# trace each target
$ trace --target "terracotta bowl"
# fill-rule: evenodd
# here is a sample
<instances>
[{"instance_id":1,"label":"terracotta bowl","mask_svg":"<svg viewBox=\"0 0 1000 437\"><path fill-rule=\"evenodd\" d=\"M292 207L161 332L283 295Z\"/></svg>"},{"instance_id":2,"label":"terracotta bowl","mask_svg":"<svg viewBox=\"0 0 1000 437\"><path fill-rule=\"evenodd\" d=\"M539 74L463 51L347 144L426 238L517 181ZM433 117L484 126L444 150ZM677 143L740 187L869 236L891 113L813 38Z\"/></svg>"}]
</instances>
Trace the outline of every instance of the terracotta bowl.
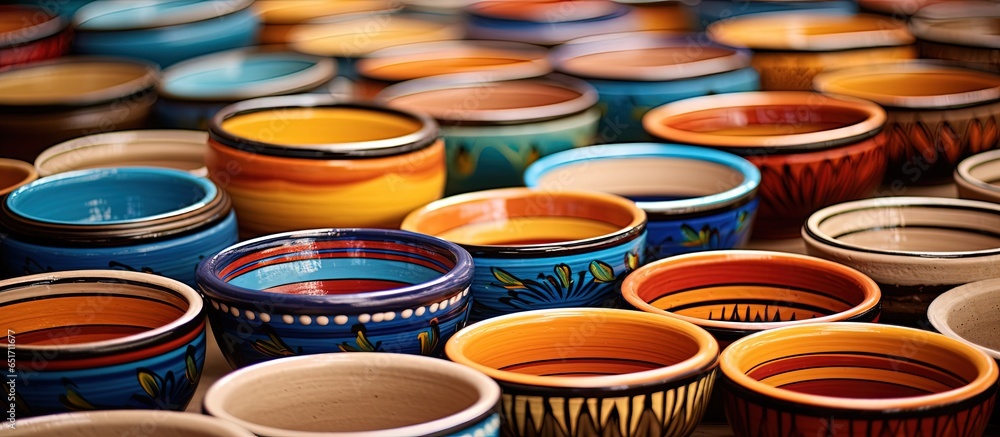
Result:
<instances>
[{"instance_id":1,"label":"terracotta bowl","mask_svg":"<svg viewBox=\"0 0 1000 437\"><path fill-rule=\"evenodd\" d=\"M848 202L822 209L811 216L802 231L808 253L853 267L875 280L881 288L883 312L881 320L887 323L925 327L927 307L942 292L963 284L1000 276L1000 205L968 200L915 197L889 197Z\"/></svg>"},{"instance_id":2,"label":"terracotta bowl","mask_svg":"<svg viewBox=\"0 0 1000 437\"><path fill-rule=\"evenodd\" d=\"M392 352L435 356L442 352L445 341L466 323L470 305L469 288L472 278L472 260L468 252L454 244L435 238L396 230L354 229L318 229L272 235L242 242L207 258L197 268L198 284L210 306L209 319L222 353L234 368L289 356L333 352Z\"/></svg>"},{"instance_id":3,"label":"terracotta bowl","mask_svg":"<svg viewBox=\"0 0 1000 437\"><path fill-rule=\"evenodd\" d=\"M32 182L38 178L38 174L34 166L23 161L0 158L0 197L25 184Z\"/></svg>"},{"instance_id":4,"label":"terracotta bowl","mask_svg":"<svg viewBox=\"0 0 1000 437\"><path fill-rule=\"evenodd\" d=\"M712 147L741 155L759 167L762 177L760 188L760 208L753 235L758 238L791 238L798 235L801 225L812 212L827 205L868 196L879 186L885 171L884 135L880 134L887 116L879 106L871 102L805 92L760 92L756 93L738 93L694 98L671 103L652 110L643 119L644 128L654 136L673 142Z\"/></svg>"},{"instance_id":5,"label":"terracotta bowl","mask_svg":"<svg viewBox=\"0 0 1000 437\"><path fill-rule=\"evenodd\" d=\"M7 327L10 344L16 343L16 362L12 387L17 387L14 400L18 429L22 418L62 412L101 409L156 409L183 410L195 393L206 358L205 320L201 296L190 287L174 280L144 273L103 270L86 270L24 276L0 282L0 323Z\"/></svg>"},{"instance_id":6,"label":"terracotta bowl","mask_svg":"<svg viewBox=\"0 0 1000 437\"><path fill-rule=\"evenodd\" d=\"M407 213L441 197L445 183L445 144L438 136L437 124L427 116L369 104L342 103L329 96L300 95L257 99L234 104L223 109L212 119L206 164L211 178L231 195L243 236L257 236L286 231L327 227L363 227L396 228Z\"/></svg>"},{"instance_id":7,"label":"terracotta bowl","mask_svg":"<svg viewBox=\"0 0 1000 437\"><path fill-rule=\"evenodd\" d=\"M886 149L889 161L886 182L892 183L898 180L903 184L931 184L945 182L951 175L959 161L973 154L1000 146L1000 75L924 61L911 61L837 70L816 77L815 88L821 92L858 97L873 101L884 107L888 114L885 130L887 137Z\"/></svg>"},{"instance_id":8,"label":"terracotta bowl","mask_svg":"<svg viewBox=\"0 0 1000 437\"><path fill-rule=\"evenodd\" d=\"M0 5L0 70L15 65L29 63L63 56L69 49L72 35L68 20L41 7L26 5Z\"/></svg>"},{"instance_id":9,"label":"terracotta bowl","mask_svg":"<svg viewBox=\"0 0 1000 437\"><path fill-rule=\"evenodd\" d=\"M954 172L954 181L960 198L1000 203L1000 188L997 184L1000 180L1000 149L976 154L961 161Z\"/></svg>"},{"instance_id":10,"label":"terracotta bowl","mask_svg":"<svg viewBox=\"0 0 1000 437\"><path fill-rule=\"evenodd\" d=\"M744 16L718 22L709 26L707 31L710 38L719 44L754 49L752 65L761 75L761 90L811 90L813 77L824 70L866 65L886 61L916 58L914 39L903 21L872 14L843 14L797 13L791 12Z\"/></svg>"},{"instance_id":11,"label":"terracotta bowl","mask_svg":"<svg viewBox=\"0 0 1000 437\"><path fill-rule=\"evenodd\" d=\"M230 373L211 386L206 394L203 406L205 413L239 425L259 435L299 437L324 436L366 436L379 437L444 435L498 437L500 425L498 410L501 392L497 384L485 375L470 368L441 359L397 354L323 354L311 356L288 358L260 364ZM270 399L275 403L259 402L262 398Z\"/></svg>"},{"instance_id":12,"label":"terracotta bowl","mask_svg":"<svg viewBox=\"0 0 1000 437\"><path fill-rule=\"evenodd\" d=\"M715 22L730 19L734 17L756 14L790 12L824 13L834 15L858 12L858 3L853 0L749 0L738 2L727 0L702 0L692 5L697 17L699 29L703 29Z\"/></svg>"},{"instance_id":13,"label":"terracotta bowl","mask_svg":"<svg viewBox=\"0 0 1000 437\"><path fill-rule=\"evenodd\" d=\"M260 44L286 45L289 41L289 34L295 25L317 20L329 20L341 18L350 14L380 12L392 12L399 9L399 2L390 0L355 0L339 1L317 0L256 0L252 6L259 16L263 25L260 30L258 38Z\"/></svg>"},{"instance_id":14,"label":"terracotta bowl","mask_svg":"<svg viewBox=\"0 0 1000 437\"><path fill-rule=\"evenodd\" d=\"M523 310L602 306L615 299L617 283L641 264L646 235L646 214L630 200L606 193L573 190L541 191L519 187L476 192L445 198L414 211L403 222L402 229L435 236L460 244L472 254L476 265L475 276L470 290L474 298L471 319L478 320Z\"/></svg>"},{"instance_id":15,"label":"terracotta bowl","mask_svg":"<svg viewBox=\"0 0 1000 437\"><path fill-rule=\"evenodd\" d=\"M614 0L615 2L628 5L631 9L630 13L634 18L636 22L633 30L641 31L668 32L689 32L697 29L694 8L687 4L670 0Z\"/></svg>"},{"instance_id":16,"label":"terracotta bowl","mask_svg":"<svg viewBox=\"0 0 1000 437\"><path fill-rule=\"evenodd\" d=\"M512 436L535 436L558 430L565 436L580 437L623 435L687 436L694 432L705 411L714 382L717 365L718 345L707 332L687 322L646 313L609 309L562 309L519 313L496 318L473 325L455 335L445 347L449 359L487 374L499 383L503 393L500 408L503 435Z\"/></svg>"},{"instance_id":17,"label":"terracotta bowl","mask_svg":"<svg viewBox=\"0 0 1000 437\"><path fill-rule=\"evenodd\" d=\"M835 434L862 436L898 435L983 436L997 392L997 363L975 347L939 334L905 327L859 323L824 323L774 329L749 336L732 344L721 353L719 382L724 391L727 417L736 437L763 436L772 437Z\"/></svg>"},{"instance_id":18,"label":"terracotta bowl","mask_svg":"<svg viewBox=\"0 0 1000 437\"><path fill-rule=\"evenodd\" d=\"M514 41L549 46L558 45L577 38L599 34L636 30L639 24L638 18L631 14L627 6L606 0L560 1L510 0L500 1L484 1L470 2L465 9L465 30L467 38Z\"/></svg>"},{"instance_id":19,"label":"terracotta bowl","mask_svg":"<svg viewBox=\"0 0 1000 437\"><path fill-rule=\"evenodd\" d=\"M50 147L41 153L35 161L35 166L41 176L48 176L59 173L92 168L146 166L170 168L186 171L197 176L207 176L207 170L204 164L204 159L207 149L207 134L201 131L179 130L135 130L92 135L78 138Z\"/></svg>"},{"instance_id":20,"label":"terracotta bowl","mask_svg":"<svg viewBox=\"0 0 1000 437\"><path fill-rule=\"evenodd\" d=\"M910 28L917 39L917 45L921 58L938 59L950 61L972 68L1000 73L1000 42L998 37L1000 24L1000 3L989 1L978 2L966 1L946 1L924 8L910 20Z\"/></svg>"},{"instance_id":21,"label":"terracotta bowl","mask_svg":"<svg viewBox=\"0 0 1000 437\"><path fill-rule=\"evenodd\" d=\"M93 411L58 414L16 421L17 435L25 437L43 437L57 435L68 437L85 437L97 435L134 435L137 431L146 437L174 437L180 435L196 437L254 437L250 431L229 422L199 414L168 411L142 411Z\"/></svg>"}]
</instances>

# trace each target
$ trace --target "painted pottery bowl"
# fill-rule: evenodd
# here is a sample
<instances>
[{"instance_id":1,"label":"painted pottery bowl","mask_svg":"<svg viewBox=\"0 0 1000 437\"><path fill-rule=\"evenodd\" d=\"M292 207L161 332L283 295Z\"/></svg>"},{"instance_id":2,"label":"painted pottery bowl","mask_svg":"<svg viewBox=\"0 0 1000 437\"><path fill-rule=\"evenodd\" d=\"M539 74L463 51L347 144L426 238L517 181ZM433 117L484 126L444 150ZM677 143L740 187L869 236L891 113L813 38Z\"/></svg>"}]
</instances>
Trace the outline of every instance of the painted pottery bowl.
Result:
<instances>
[{"instance_id":1,"label":"painted pottery bowl","mask_svg":"<svg viewBox=\"0 0 1000 437\"><path fill-rule=\"evenodd\" d=\"M103 270L85 270L24 276L0 282L0 322L7 327L10 344L16 343L13 386L17 388L13 401L19 429L21 418L62 412L101 409L154 409L183 410L194 395L201 376L206 354L205 320L201 296L190 287L174 280L144 273Z\"/></svg>"},{"instance_id":2,"label":"painted pottery bowl","mask_svg":"<svg viewBox=\"0 0 1000 437\"><path fill-rule=\"evenodd\" d=\"M366 104L339 103L329 96L300 95L255 99L226 107L213 118L210 128L209 151L205 158L210 177L230 194L241 223L241 232L246 235L263 235L277 232L326 227L364 227L397 228L407 213L442 196L445 183L445 145L438 135L437 124L427 116Z\"/></svg>"},{"instance_id":3,"label":"painted pottery bowl","mask_svg":"<svg viewBox=\"0 0 1000 437\"><path fill-rule=\"evenodd\" d=\"M643 119L644 128L653 136L675 142L716 148L743 156L759 168L762 175L760 187L760 208L754 231L756 238L791 238L798 235L801 225L812 212L824 206L869 196L879 186L885 172L886 160L884 148L885 138L881 131L886 119L885 111L872 102L806 92L756 92L700 97L671 103L652 110Z\"/></svg>"},{"instance_id":4,"label":"painted pottery bowl","mask_svg":"<svg viewBox=\"0 0 1000 437\"><path fill-rule=\"evenodd\" d=\"M388 437L403 436L468 436L499 437L500 421L498 410L501 392L497 384L484 374L456 363L429 357L385 353L381 354L325 354L281 359L238 370L222 378L207 391L203 407L205 413L239 425L259 435L306 437L319 435ZM273 400L274 405L258 402L262 398Z\"/></svg>"},{"instance_id":5,"label":"painted pottery bowl","mask_svg":"<svg viewBox=\"0 0 1000 437\"><path fill-rule=\"evenodd\" d=\"M954 177L955 184L960 198L1000 203L1000 185L996 185L1000 180L1000 150L992 150L971 156L961 161L955 170Z\"/></svg>"},{"instance_id":6,"label":"painted pottery bowl","mask_svg":"<svg viewBox=\"0 0 1000 437\"><path fill-rule=\"evenodd\" d=\"M324 20L335 19L348 14L378 12L392 12L399 9L399 2L390 0L340 0L336 1L320 0L256 0L252 6L258 14L263 24L259 34L259 43L281 45L289 43L289 33L295 25L317 20Z\"/></svg>"},{"instance_id":7,"label":"painted pottery bowl","mask_svg":"<svg viewBox=\"0 0 1000 437\"><path fill-rule=\"evenodd\" d=\"M618 3L627 5L630 9L630 13L635 19L634 30L638 31L671 32L690 32L697 29L694 8L687 4L670 0L612 0Z\"/></svg>"},{"instance_id":8,"label":"painted pottery bowl","mask_svg":"<svg viewBox=\"0 0 1000 437\"><path fill-rule=\"evenodd\" d=\"M662 144L616 144L580 148L557 153L543 158L529 166L524 176L527 187L550 190L575 189L602 191L626 197L635 201L648 215L645 260L652 260L687 252L741 247L748 242L758 206L757 192L760 182L760 171L745 159L728 153L699 147Z\"/></svg>"},{"instance_id":9,"label":"painted pottery bowl","mask_svg":"<svg viewBox=\"0 0 1000 437\"><path fill-rule=\"evenodd\" d=\"M790 0L746 0L742 1L724 0L703 0L693 5L699 27L703 29L715 22L745 15L768 13L791 12L825 13L834 15L852 13L857 12L858 5L855 1L839 0L802 0L798 1Z\"/></svg>"},{"instance_id":10,"label":"painted pottery bowl","mask_svg":"<svg viewBox=\"0 0 1000 437\"><path fill-rule=\"evenodd\" d=\"M0 223L5 231L0 241L4 267L12 275L83 269L115 269L159 274L193 286L195 269L200 260L236 242L238 232L228 195L210 181L179 170L155 168L105 168L74 171L43 178L14 190L4 200L0 209Z\"/></svg>"},{"instance_id":11,"label":"painted pottery bowl","mask_svg":"<svg viewBox=\"0 0 1000 437\"><path fill-rule=\"evenodd\" d=\"M647 313L610 309L562 309L517 313L480 322L456 334L445 347L449 359L487 374L499 383L503 393L500 408L503 434L511 436L546 435L554 429L573 437L620 435L686 436L694 432L705 411L714 384L719 346L707 332L687 322Z\"/></svg>"},{"instance_id":12,"label":"painted pottery bowl","mask_svg":"<svg viewBox=\"0 0 1000 437\"><path fill-rule=\"evenodd\" d=\"M533 45L513 42L494 41L453 40L403 45L377 50L357 63L358 76L357 93L360 98L373 98L380 90L389 85L409 80L435 76L458 74L473 74L485 81L528 78L546 75L552 71L545 48Z\"/></svg>"},{"instance_id":13,"label":"painted pottery bowl","mask_svg":"<svg viewBox=\"0 0 1000 437\"><path fill-rule=\"evenodd\" d=\"M4 140L4 147L0 148L0 156L32 162L41 151L60 142L90 134L143 127L156 97L154 89L160 72L155 65L140 61L117 58L85 57L65 57L16 67L0 72L0 135Z\"/></svg>"},{"instance_id":14,"label":"painted pottery bowl","mask_svg":"<svg viewBox=\"0 0 1000 437\"><path fill-rule=\"evenodd\" d=\"M66 53L70 47L71 33L68 20L58 15L50 13L44 8L27 5L0 5L0 70L5 67L59 57Z\"/></svg>"},{"instance_id":15,"label":"painted pottery bowl","mask_svg":"<svg viewBox=\"0 0 1000 437\"><path fill-rule=\"evenodd\" d=\"M254 437L250 431L229 422L199 414L168 411L89 411L58 414L16 421L17 436L26 437L43 437L57 435L68 437L84 437L98 435L112 435L123 436L139 434L145 437L174 437L179 435L223 437Z\"/></svg>"},{"instance_id":16,"label":"painted pottery bowl","mask_svg":"<svg viewBox=\"0 0 1000 437\"><path fill-rule=\"evenodd\" d=\"M811 90L813 77L824 70L867 65L880 62L916 58L914 39L903 21L876 15L864 14L774 13L734 18L712 24L707 31L710 38L720 44L754 50L752 65L760 74L761 90Z\"/></svg>"},{"instance_id":17,"label":"painted pottery bowl","mask_svg":"<svg viewBox=\"0 0 1000 437\"><path fill-rule=\"evenodd\" d=\"M473 278L472 259L468 252L456 245L433 237L394 230L358 229L318 229L271 235L242 242L206 259L197 268L198 283L209 305L209 319L222 353L234 368L283 357L332 352L391 352L434 356L440 354L446 340L466 323L470 305L469 288Z\"/></svg>"},{"instance_id":18,"label":"painted pottery bowl","mask_svg":"<svg viewBox=\"0 0 1000 437\"><path fill-rule=\"evenodd\" d=\"M32 182L38 178L38 173L32 165L22 161L10 159L4 159L0 158L0 196L4 195L23 185Z\"/></svg>"},{"instance_id":19,"label":"painted pottery bowl","mask_svg":"<svg viewBox=\"0 0 1000 437\"><path fill-rule=\"evenodd\" d=\"M250 7L254 0L186 0L137 4L110 0L98 0L80 8L73 17L74 32L73 49L76 53L85 54L122 56L149 60L164 67L183 60L214 52L252 45L256 42L256 34L260 24L258 17Z\"/></svg>"},{"instance_id":20,"label":"painted pottery bowl","mask_svg":"<svg viewBox=\"0 0 1000 437\"><path fill-rule=\"evenodd\" d=\"M927 308L931 301L943 292L959 285L1000 276L1000 205L968 200L922 197L887 197L848 202L821 209L811 216L802 231L808 253L853 267L875 280L882 291L882 320L886 323L926 327Z\"/></svg>"},{"instance_id":21,"label":"painted pottery bowl","mask_svg":"<svg viewBox=\"0 0 1000 437\"><path fill-rule=\"evenodd\" d=\"M936 333L906 327L860 323L824 323L781 328L754 334L732 344L721 353L719 383L723 389L726 414L736 437L763 436L768 437L837 434L860 436L899 435L954 436L983 436L995 401L997 386L997 364L985 354L972 346Z\"/></svg>"},{"instance_id":22,"label":"painted pottery bowl","mask_svg":"<svg viewBox=\"0 0 1000 437\"><path fill-rule=\"evenodd\" d=\"M574 39L598 34L630 31L635 30L638 22L627 6L606 0L558 1L514 0L495 1L494 0L471 2L465 9L465 29L467 38L513 41L550 46L561 44Z\"/></svg>"},{"instance_id":23,"label":"painted pottery bowl","mask_svg":"<svg viewBox=\"0 0 1000 437\"><path fill-rule=\"evenodd\" d=\"M452 80L421 79L405 82L385 88L376 98L391 106L432 115L440 125L446 146L447 180L444 194L448 195L494 188L522 186L524 169L541 157L572 148L591 145L597 132L600 110L595 106L599 96L594 88L582 81L564 76L504 81L483 81L471 76L461 80L452 76Z\"/></svg>"},{"instance_id":24,"label":"painted pottery bowl","mask_svg":"<svg viewBox=\"0 0 1000 437\"><path fill-rule=\"evenodd\" d=\"M1000 2L981 2L949 1L925 8L910 20L910 28L917 39L917 45L921 58L938 59L950 61L972 68L1000 73L1000 30Z\"/></svg>"},{"instance_id":25,"label":"painted pottery bowl","mask_svg":"<svg viewBox=\"0 0 1000 437\"><path fill-rule=\"evenodd\" d=\"M474 298L471 319L478 320L523 310L602 306L617 299L616 288L622 279L641 264L646 236L646 214L630 200L606 193L571 190L546 191L523 188L510 188L481 191L445 198L414 211L403 222L402 229L435 236L458 243L473 255L476 267L471 289Z\"/></svg>"},{"instance_id":26,"label":"painted pottery bowl","mask_svg":"<svg viewBox=\"0 0 1000 437\"><path fill-rule=\"evenodd\" d=\"M74 139L49 148L42 152L34 162L40 176L49 176L54 174L83 169L110 167L130 167L143 166L169 168L187 171L198 176L207 176L207 170L204 164L204 157L207 150L207 134L201 131L181 130L133 130L92 135Z\"/></svg>"},{"instance_id":27,"label":"painted pottery bowl","mask_svg":"<svg viewBox=\"0 0 1000 437\"><path fill-rule=\"evenodd\" d=\"M603 114L597 143L613 143L648 140L650 136L642 129L642 117L652 108L678 100L705 95L759 90L759 75L750 65L750 52L718 46L693 35L680 36L641 32L604 35L572 41L555 49L552 54L554 64L558 71L584 79L597 89Z\"/></svg>"},{"instance_id":28,"label":"painted pottery bowl","mask_svg":"<svg viewBox=\"0 0 1000 437\"><path fill-rule=\"evenodd\" d=\"M887 182L899 181L903 184L926 184L941 183L949 178L959 162L970 155L1000 146L1000 75L924 61L911 61L837 70L816 77L815 88L821 92L853 96L876 102L886 109L888 116L885 128L888 159Z\"/></svg>"},{"instance_id":29,"label":"painted pottery bowl","mask_svg":"<svg viewBox=\"0 0 1000 437\"><path fill-rule=\"evenodd\" d=\"M154 107L154 115L160 125L167 128L207 130L209 120L223 107L236 102L259 97L285 95L311 92L331 94L333 90L331 83L336 74L335 64L331 59L263 48L241 49L205 55L176 64L164 70L159 88L159 99Z\"/></svg>"}]
</instances>

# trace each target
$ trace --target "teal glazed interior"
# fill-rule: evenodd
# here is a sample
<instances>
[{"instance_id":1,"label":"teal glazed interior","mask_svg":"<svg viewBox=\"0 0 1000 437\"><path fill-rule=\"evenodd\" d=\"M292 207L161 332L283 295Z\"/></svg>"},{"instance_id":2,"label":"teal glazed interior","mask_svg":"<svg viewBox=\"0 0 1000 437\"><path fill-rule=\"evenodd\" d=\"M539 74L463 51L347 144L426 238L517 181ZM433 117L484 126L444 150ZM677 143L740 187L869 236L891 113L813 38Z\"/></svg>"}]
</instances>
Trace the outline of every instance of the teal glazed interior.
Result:
<instances>
[{"instance_id":1,"label":"teal glazed interior","mask_svg":"<svg viewBox=\"0 0 1000 437\"><path fill-rule=\"evenodd\" d=\"M216 5L202 0L169 0L156 2L126 2L104 1L96 2L85 9L88 15L77 16L77 27L82 30L120 30L140 28L165 20L182 20L194 10L201 9L214 12Z\"/></svg>"},{"instance_id":2,"label":"teal glazed interior","mask_svg":"<svg viewBox=\"0 0 1000 437\"><path fill-rule=\"evenodd\" d=\"M205 69L175 79L164 84L164 89L175 95L187 95L196 96L206 93L225 93L253 86L261 82L301 72L315 65L315 63L303 60L284 59L271 56L264 59L248 59L241 63L229 68Z\"/></svg>"},{"instance_id":3,"label":"teal glazed interior","mask_svg":"<svg viewBox=\"0 0 1000 437\"><path fill-rule=\"evenodd\" d=\"M245 93L262 95L288 92L300 88L306 88L333 78L332 62L326 71L317 71L321 59L289 52L258 53L250 52L241 53L237 51L226 54L212 55L176 65L165 71L160 92L168 97L184 99L201 100L208 98L223 98L240 93ZM310 74L310 70L315 70L317 74Z\"/></svg>"}]
</instances>

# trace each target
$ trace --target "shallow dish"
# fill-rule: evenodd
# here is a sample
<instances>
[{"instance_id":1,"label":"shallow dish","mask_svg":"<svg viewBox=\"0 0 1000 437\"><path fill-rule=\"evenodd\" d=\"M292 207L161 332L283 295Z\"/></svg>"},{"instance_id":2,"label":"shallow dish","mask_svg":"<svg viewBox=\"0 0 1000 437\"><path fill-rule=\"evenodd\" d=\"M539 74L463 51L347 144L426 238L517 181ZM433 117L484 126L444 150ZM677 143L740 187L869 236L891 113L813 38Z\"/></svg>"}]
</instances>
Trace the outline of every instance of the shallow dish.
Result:
<instances>
[{"instance_id":1,"label":"shallow dish","mask_svg":"<svg viewBox=\"0 0 1000 437\"><path fill-rule=\"evenodd\" d=\"M207 149L207 134L201 131L179 130L135 130L91 135L78 138L50 147L41 153L35 160L35 166L42 177L60 173L91 168L147 166L169 168L187 171L198 176L208 176L203 160Z\"/></svg>"}]
</instances>

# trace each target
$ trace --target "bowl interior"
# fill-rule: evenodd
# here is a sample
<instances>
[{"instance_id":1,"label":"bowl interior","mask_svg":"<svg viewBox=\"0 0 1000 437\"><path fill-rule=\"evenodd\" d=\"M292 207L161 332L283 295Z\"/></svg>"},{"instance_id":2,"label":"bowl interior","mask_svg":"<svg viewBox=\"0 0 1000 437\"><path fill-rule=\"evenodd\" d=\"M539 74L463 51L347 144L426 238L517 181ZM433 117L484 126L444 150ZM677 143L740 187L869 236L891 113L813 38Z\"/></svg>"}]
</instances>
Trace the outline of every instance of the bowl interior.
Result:
<instances>
[{"instance_id":1,"label":"bowl interior","mask_svg":"<svg viewBox=\"0 0 1000 437\"><path fill-rule=\"evenodd\" d=\"M375 13L364 17L326 24L309 24L300 26L290 34L291 46L297 51L322 56L356 58L364 56L376 50L405 44L455 39L461 36L457 28L432 21L401 17Z\"/></svg>"},{"instance_id":2,"label":"bowl interior","mask_svg":"<svg viewBox=\"0 0 1000 437\"><path fill-rule=\"evenodd\" d=\"M1000 309L1000 294L997 280L988 280L965 285L939 296L929 310L930 321L942 332L949 336L953 335L985 349L990 349L986 352L1000 361L1000 320L994 316ZM939 322L945 326L938 327Z\"/></svg>"},{"instance_id":3,"label":"bowl interior","mask_svg":"<svg viewBox=\"0 0 1000 437\"><path fill-rule=\"evenodd\" d=\"M316 67L317 62L306 58L291 56L287 53L265 53L217 60L215 62L202 64L199 68L191 66L183 70L177 70L178 74L170 75L167 71L161 89L169 94L179 96L224 95L236 92L251 87L264 85L268 81L292 76Z\"/></svg>"},{"instance_id":4,"label":"bowl interior","mask_svg":"<svg viewBox=\"0 0 1000 437\"><path fill-rule=\"evenodd\" d=\"M612 14L619 10L617 5L611 1L592 1L576 2L568 7L560 2L538 1L486 1L472 4L467 9L478 15L505 20L550 23L595 19Z\"/></svg>"},{"instance_id":5,"label":"bowl interior","mask_svg":"<svg viewBox=\"0 0 1000 437\"><path fill-rule=\"evenodd\" d=\"M0 105L29 105L62 104L68 101L92 99L103 99L108 101L134 93L143 89L140 85L152 74L151 67L139 63L87 60L71 62L59 62L14 69L0 74Z\"/></svg>"},{"instance_id":6,"label":"bowl interior","mask_svg":"<svg viewBox=\"0 0 1000 437\"><path fill-rule=\"evenodd\" d=\"M626 79L630 77L641 78L640 73L635 69L647 69L653 67L667 68L672 66L680 71L690 68L689 76L697 76L724 71L721 67L714 70L706 70L695 65L734 56L737 52L733 49L715 46L700 47L696 50L684 45L627 48L583 53L559 61L559 70L573 74L589 77L620 79Z\"/></svg>"},{"instance_id":7,"label":"bowl interior","mask_svg":"<svg viewBox=\"0 0 1000 437\"><path fill-rule=\"evenodd\" d=\"M756 104L750 105L699 110L676 115L661 122L677 130L716 136L737 137L753 137L804 134L834 130L856 125L870 118L870 113L860 108L782 104Z\"/></svg>"},{"instance_id":8,"label":"bowl interior","mask_svg":"<svg viewBox=\"0 0 1000 437\"><path fill-rule=\"evenodd\" d=\"M12 187L18 186L27 182L37 174L30 164L22 162L10 162L6 160L0 159L0 193L4 193Z\"/></svg>"},{"instance_id":9,"label":"bowl interior","mask_svg":"<svg viewBox=\"0 0 1000 437\"><path fill-rule=\"evenodd\" d=\"M30 7L10 6L0 7L0 41L6 43L6 39L15 36L10 34L19 31L51 21L55 18L42 10ZM24 35L32 39L33 35Z\"/></svg>"},{"instance_id":10,"label":"bowl interior","mask_svg":"<svg viewBox=\"0 0 1000 437\"><path fill-rule=\"evenodd\" d=\"M135 131L133 132L120 132L80 138L48 149L39 156L35 163L41 175L45 176L75 170L110 167L162 167L188 171L202 169L205 165L204 161L207 145L207 136L204 132L188 131Z\"/></svg>"},{"instance_id":11,"label":"bowl interior","mask_svg":"<svg viewBox=\"0 0 1000 437\"><path fill-rule=\"evenodd\" d=\"M156 410L104 410L47 415L18 421L17 426L19 436L28 437L45 437L57 434L64 437L121 436L133 434L142 429L141 435L148 437L175 437L180 435L194 437L254 437L250 432L231 423L201 414Z\"/></svg>"},{"instance_id":12,"label":"bowl interior","mask_svg":"<svg viewBox=\"0 0 1000 437\"><path fill-rule=\"evenodd\" d=\"M413 53L409 52L396 51L391 55L378 56L376 55L359 63L358 70L364 76L394 82L437 75L484 71L498 72L521 68L528 68L531 64L544 61L545 51L532 49L505 49L501 47L479 46L457 42L453 45L443 46L439 49ZM547 70L539 68L539 74Z\"/></svg>"},{"instance_id":13,"label":"bowl interior","mask_svg":"<svg viewBox=\"0 0 1000 437\"><path fill-rule=\"evenodd\" d=\"M913 37L907 29L905 22L876 14L860 14L801 12L795 13L775 13L748 15L714 23L707 29L713 40L725 45L758 49L797 50L814 51L900 45L913 43Z\"/></svg>"},{"instance_id":14,"label":"bowl interior","mask_svg":"<svg viewBox=\"0 0 1000 437\"><path fill-rule=\"evenodd\" d=\"M419 118L399 113L359 107L285 107L238 113L224 120L221 126L224 131L237 137L255 141L294 147L387 140L418 133L424 125Z\"/></svg>"},{"instance_id":15,"label":"bowl interior","mask_svg":"<svg viewBox=\"0 0 1000 437\"><path fill-rule=\"evenodd\" d=\"M473 87L446 87L423 90L390 98L393 106L425 112L440 120L461 120L474 117L486 111L496 111L526 109L528 110L565 104L584 97L580 91L543 81L525 80L493 82L478 84ZM555 113L546 116L556 116L565 114Z\"/></svg>"},{"instance_id":16,"label":"bowl interior","mask_svg":"<svg viewBox=\"0 0 1000 437\"><path fill-rule=\"evenodd\" d=\"M969 167L968 172L969 176L976 180L986 184L991 185L997 189L1000 189L1000 159L992 159L988 160L985 160L973 166Z\"/></svg>"},{"instance_id":17,"label":"bowl interior","mask_svg":"<svg viewBox=\"0 0 1000 437\"><path fill-rule=\"evenodd\" d=\"M876 67L854 74L832 74L830 79L823 84L825 90L864 97L880 103L891 104L893 97L925 97L970 94L985 92L1000 87L1000 76L969 70L939 68L894 68L890 66L881 68Z\"/></svg>"}]
</instances>

